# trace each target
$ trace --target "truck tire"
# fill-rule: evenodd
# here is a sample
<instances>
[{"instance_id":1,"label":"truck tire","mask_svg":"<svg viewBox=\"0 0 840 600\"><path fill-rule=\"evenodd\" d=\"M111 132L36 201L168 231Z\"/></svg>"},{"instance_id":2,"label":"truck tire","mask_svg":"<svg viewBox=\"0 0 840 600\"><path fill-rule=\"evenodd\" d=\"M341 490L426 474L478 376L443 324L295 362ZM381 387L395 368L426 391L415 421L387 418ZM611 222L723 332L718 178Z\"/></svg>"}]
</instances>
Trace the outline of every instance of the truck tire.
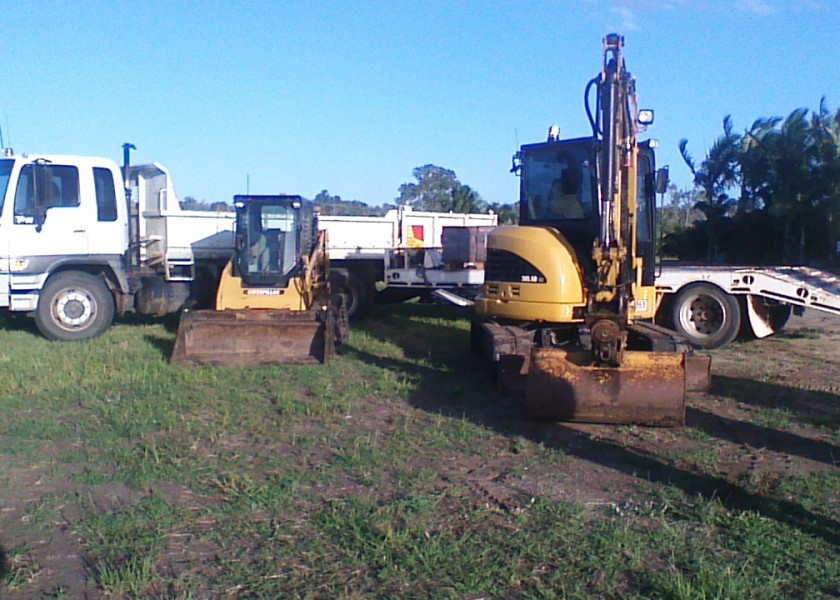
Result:
<instances>
[{"instance_id":1,"label":"truck tire","mask_svg":"<svg viewBox=\"0 0 840 600\"><path fill-rule=\"evenodd\" d=\"M65 341L78 341L102 335L112 324L115 312L115 303L111 293L101 278L84 272L68 272L57 273L49 278L40 295L35 315L35 322L39 330L47 339Z\"/></svg>"},{"instance_id":2,"label":"truck tire","mask_svg":"<svg viewBox=\"0 0 840 600\"><path fill-rule=\"evenodd\" d=\"M354 272L344 269L332 269L330 275L330 283L332 291L343 298L348 318L354 320L362 317L370 310L371 299L363 282Z\"/></svg>"},{"instance_id":3,"label":"truck tire","mask_svg":"<svg viewBox=\"0 0 840 600\"><path fill-rule=\"evenodd\" d=\"M730 343L738 336L741 324L741 309L737 298L728 294L718 287L707 283L697 283L685 287L677 295L673 304L673 321L676 331L680 333L694 346L705 349L715 349Z\"/></svg>"}]
</instances>

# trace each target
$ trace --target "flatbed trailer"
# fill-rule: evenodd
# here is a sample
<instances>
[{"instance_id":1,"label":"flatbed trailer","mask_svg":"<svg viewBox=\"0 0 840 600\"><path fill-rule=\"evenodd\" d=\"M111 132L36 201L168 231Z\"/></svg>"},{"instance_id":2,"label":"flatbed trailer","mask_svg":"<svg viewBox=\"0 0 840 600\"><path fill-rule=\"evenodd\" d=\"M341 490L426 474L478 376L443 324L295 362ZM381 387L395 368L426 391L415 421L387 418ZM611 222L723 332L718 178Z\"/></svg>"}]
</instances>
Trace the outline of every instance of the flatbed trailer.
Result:
<instances>
[{"instance_id":1,"label":"flatbed trailer","mask_svg":"<svg viewBox=\"0 0 840 600\"><path fill-rule=\"evenodd\" d=\"M656 319L671 325L694 345L705 348L716 348L731 342L742 332L752 333L756 338L763 338L781 329L787 321L791 313L800 314L807 308L840 316L840 277L832 273L807 267L784 266L768 267L738 266L669 265L661 267L656 278L657 297L660 304Z\"/></svg>"}]
</instances>

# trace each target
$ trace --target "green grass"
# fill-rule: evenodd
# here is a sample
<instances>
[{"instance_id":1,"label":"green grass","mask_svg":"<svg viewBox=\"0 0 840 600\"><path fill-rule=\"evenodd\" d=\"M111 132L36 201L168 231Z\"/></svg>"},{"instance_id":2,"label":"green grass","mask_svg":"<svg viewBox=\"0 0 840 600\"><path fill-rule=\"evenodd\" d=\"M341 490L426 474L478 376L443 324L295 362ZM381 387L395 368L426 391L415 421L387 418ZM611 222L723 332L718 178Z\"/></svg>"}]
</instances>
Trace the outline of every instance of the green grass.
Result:
<instances>
[{"instance_id":1,"label":"green grass","mask_svg":"<svg viewBox=\"0 0 840 600\"><path fill-rule=\"evenodd\" d=\"M530 423L494 388L482 363L470 355L465 313L445 307L411 304L382 308L353 330L345 353L326 366L235 368L180 368L167 363L174 334L156 324L117 325L101 339L74 345L49 343L27 330L7 326L0 334L0 459L9 468L0 475L0 502L7 511L0 519L0 597L73 597L79 589L51 579L45 542L59 529L69 531L89 589L118 598L237 597L564 598L802 598L835 596L840 588L837 502L840 483L835 472L791 473L760 489L774 510L737 501L738 480L723 498L694 492L680 477L715 483L722 441L699 429L672 433L624 426L613 431L634 443L654 445L664 436L681 437L688 451L649 457L586 433ZM579 505L564 498L587 485L586 475L593 470L637 474L631 489L593 488ZM788 426L795 419L771 422L767 412L755 411L766 427ZM676 477L647 475L652 463L670 471ZM601 496L621 496L622 501L602 502ZM803 519L785 518L787 508Z\"/></svg>"}]
</instances>

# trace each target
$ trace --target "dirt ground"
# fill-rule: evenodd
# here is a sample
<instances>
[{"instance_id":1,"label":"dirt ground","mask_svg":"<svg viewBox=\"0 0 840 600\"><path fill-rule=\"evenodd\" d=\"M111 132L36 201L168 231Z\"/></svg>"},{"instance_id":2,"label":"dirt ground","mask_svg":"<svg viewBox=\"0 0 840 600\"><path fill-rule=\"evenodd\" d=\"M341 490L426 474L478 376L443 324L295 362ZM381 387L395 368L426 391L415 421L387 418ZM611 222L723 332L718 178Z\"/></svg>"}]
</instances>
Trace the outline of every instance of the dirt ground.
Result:
<instances>
[{"instance_id":1,"label":"dirt ground","mask_svg":"<svg viewBox=\"0 0 840 600\"><path fill-rule=\"evenodd\" d=\"M688 394L687 427L674 429L535 423L516 417L516 402L501 397L477 418L495 430L563 451L567 458L562 467L545 465L523 473L515 447L495 456L444 459L431 455L424 458L426 469L434 461L442 485L455 480L474 491L476 501L501 511L517 511L530 496L548 497L588 505L607 505L618 511L629 511L649 501L642 488L646 482L674 484L686 492L725 498L729 503L749 509L761 503L763 507L795 521L797 514L782 498L768 509L768 497L760 491L774 488L784 477L837 469L840 464L840 318L811 311L803 317L793 317L782 334L763 340L736 344L713 353L711 392ZM28 549L0 559L21 590L5 597L43 597L37 590L59 590L68 597L99 598L102 591L90 588L88 569L73 530L80 518L78 502L68 502L42 515L37 508L48 498L65 495L82 497L103 514L130 503L148 492L72 483L72 473L47 456L30 466L6 466L2 471L2 504L0 508L0 530L5 548ZM384 431L395 418L422 407L382 398L355 415L357 426ZM197 502L188 489L174 485L158 492L168 500L187 507ZM180 548L178 560L203 560L202 553L213 549ZM21 526L32 519L45 519L37 537L31 537L33 528ZM822 531L836 529L828 519ZM38 582L35 587L26 585L27 576ZM56 447L52 451L56 457L64 449ZM31 536L22 540L23 530Z\"/></svg>"},{"instance_id":2,"label":"dirt ground","mask_svg":"<svg viewBox=\"0 0 840 600\"><path fill-rule=\"evenodd\" d=\"M655 482L674 482L685 491L709 496L725 495L747 509L762 499L750 491L771 489L786 477L840 468L840 317L811 310L801 317L793 316L781 334L761 340L746 341L712 352L712 386L708 393L688 393L686 428L675 429L575 424L532 424L528 436L564 450L573 457L568 469L536 477L533 492L545 493L547 488L554 490L554 496L575 502L629 507L640 501L639 479Z\"/></svg>"}]
</instances>

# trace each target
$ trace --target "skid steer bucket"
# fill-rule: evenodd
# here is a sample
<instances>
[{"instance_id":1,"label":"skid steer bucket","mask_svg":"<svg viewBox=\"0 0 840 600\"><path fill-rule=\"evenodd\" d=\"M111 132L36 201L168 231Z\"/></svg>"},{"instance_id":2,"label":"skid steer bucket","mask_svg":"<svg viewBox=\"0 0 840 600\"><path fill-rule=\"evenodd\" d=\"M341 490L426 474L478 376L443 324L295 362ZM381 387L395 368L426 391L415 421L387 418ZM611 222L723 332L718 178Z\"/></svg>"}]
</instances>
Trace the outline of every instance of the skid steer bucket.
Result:
<instances>
[{"instance_id":1,"label":"skid steer bucket","mask_svg":"<svg viewBox=\"0 0 840 600\"><path fill-rule=\"evenodd\" d=\"M685 421L686 370L684 354L672 352L625 352L621 367L592 367L591 353L584 351L568 352L564 350L540 348L532 351L526 386L526 408L529 416L540 419L600 423L621 423L660 426L682 426Z\"/></svg>"},{"instance_id":2,"label":"skid steer bucket","mask_svg":"<svg viewBox=\"0 0 840 600\"><path fill-rule=\"evenodd\" d=\"M335 334L334 317L331 311L249 310L196 311L185 311L182 315L171 363L185 365L223 365L246 366L272 364L326 363L335 353Z\"/></svg>"}]
</instances>

